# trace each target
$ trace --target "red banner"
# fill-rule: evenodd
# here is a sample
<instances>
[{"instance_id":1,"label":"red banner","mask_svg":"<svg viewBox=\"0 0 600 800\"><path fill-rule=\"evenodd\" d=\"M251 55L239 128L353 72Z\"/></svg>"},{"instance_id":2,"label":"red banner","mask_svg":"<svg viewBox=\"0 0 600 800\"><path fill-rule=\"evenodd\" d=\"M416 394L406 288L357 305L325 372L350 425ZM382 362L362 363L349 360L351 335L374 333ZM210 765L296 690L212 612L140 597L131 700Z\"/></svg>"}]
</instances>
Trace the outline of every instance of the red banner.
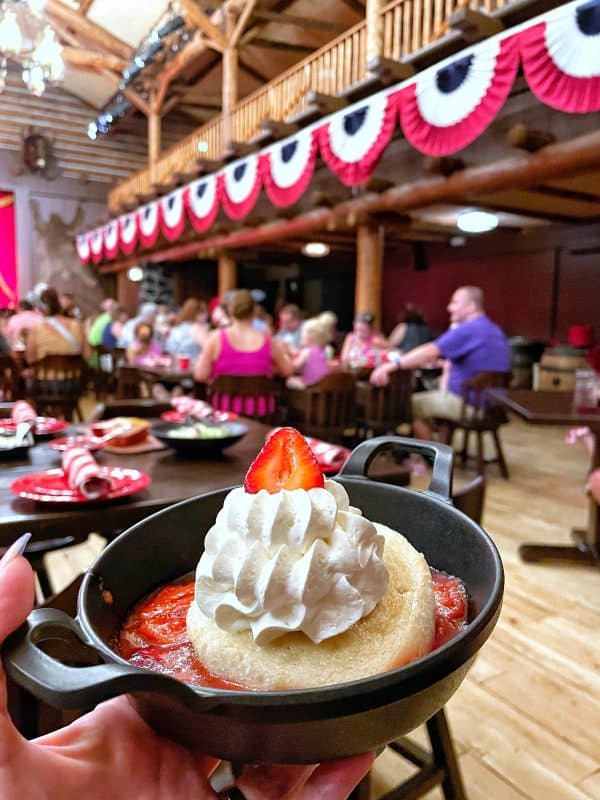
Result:
<instances>
[{"instance_id":1,"label":"red banner","mask_svg":"<svg viewBox=\"0 0 600 800\"><path fill-rule=\"evenodd\" d=\"M10 193L0 191L0 308L16 307L18 300L18 285L16 251L15 214L14 209L14 195Z\"/></svg>"}]
</instances>

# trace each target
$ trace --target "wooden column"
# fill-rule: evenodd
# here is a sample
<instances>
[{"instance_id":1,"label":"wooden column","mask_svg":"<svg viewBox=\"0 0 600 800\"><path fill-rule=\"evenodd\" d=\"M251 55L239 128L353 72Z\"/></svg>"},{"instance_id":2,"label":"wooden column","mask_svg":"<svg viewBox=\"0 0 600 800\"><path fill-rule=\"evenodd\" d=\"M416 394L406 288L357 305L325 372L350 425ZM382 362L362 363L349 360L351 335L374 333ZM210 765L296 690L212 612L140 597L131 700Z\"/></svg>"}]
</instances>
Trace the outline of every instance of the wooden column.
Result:
<instances>
[{"instance_id":1,"label":"wooden column","mask_svg":"<svg viewBox=\"0 0 600 800\"><path fill-rule=\"evenodd\" d=\"M381 299L384 247L384 230L383 226L371 223L362 223L357 226L356 234L357 256L355 294L355 313L367 312L374 315L376 328L381 325Z\"/></svg>"},{"instance_id":2,"label":"wooden column","mask_svg":"<svg viewBox=\"0 0 600 800\"><path fill-rule=\"evenodd\" d=\"M159 161L161 152L161 116L158 110L153 109L148 117L148 159L150 171L150 183L156 182L154 172L154 166Z\"/></svg>"},{"instance_id":3,"label":"wooden column","mask_svg":"<svg viewBox=\"0 0 600 800\"><path fill-rule=\"evenodd\" d=\"M218 263L218 294L222 299L226 293L237 288L237 261L229 255L224 254L219 256Z\"/></svg>"},{"instance_id":4,"label":"wooden column","mask_svg":"<svg viewBox=\"0 0 600 800\"><path fill-rule=\"evenodd\" d=\"M383 5L382 0L366 0L366 8L365 12L366 20L366 64L376 59L383 57L383 17L381 13Z\"/></svg>"},{"instance_id":5,"label":"wooden column","mask_svg":"<svg viewBox=\"0 0 600 800\"><path fill-rule=\"evenodd\" d=\"M228 43L227 47L223 50L222 77L222 109L223 142L226 147L234 139L231 118L231 114L238 100L238 52L236 47ZM227 5L224 9L225 33L227 41L231 41L236 21L236 12Z\"/></svg>"},{"instance_id":6,"label":"wooden column","mask_svg":"<svg viewBox=\"0 0 600 800\"><path fill-rule=\"evenodd\" d=\"M128 277L127 271L122 271L117 274L116 291L116 298L120 306L131 316L136 316L139 301L139 292L141 284L132 282Z\"/></svg>"}]
</instances>

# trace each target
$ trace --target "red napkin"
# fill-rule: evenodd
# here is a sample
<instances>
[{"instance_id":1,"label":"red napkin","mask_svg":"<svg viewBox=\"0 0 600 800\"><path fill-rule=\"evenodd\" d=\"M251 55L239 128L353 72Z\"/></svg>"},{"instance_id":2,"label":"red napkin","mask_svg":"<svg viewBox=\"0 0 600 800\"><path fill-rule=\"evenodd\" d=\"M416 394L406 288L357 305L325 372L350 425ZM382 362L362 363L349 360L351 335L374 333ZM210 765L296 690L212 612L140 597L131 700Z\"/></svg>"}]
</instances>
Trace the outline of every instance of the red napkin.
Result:
<instances>
[{"instance_id":1,"label":"red napkin","mask_svg":"<svg viewBox=\"0 0 600 800\"><path fill-rule=\"evenodd\" d=\"M100 499L108 494L112 486L111 480L105 468L100 466L88 450L80 447L73 447L64 451L62 460L63 470L68 484L71 489L77 490L85 497L89 499Z\"/></svg>"},{"instance_id":2,"label":"red napkin","mask_svg":"<svg viewBox=\"0 0 600 800\"><path fill-rule=\"evenodd\" d=\"M36 412L30 404L22 400L18 400L14 405L12 409L11 416L12 420L17 424L24 422L36 423L37 418Z\"/></svg>"},{"instance_id":3,"label":"red napkin","mask_svg":"<svg viewBox=\"0 0 600 800\"><path fill-rule=\"evenodd\" d=\"M209 403L186 396L181 396L172 398L171 403L177 412L185 415L189 414L199 419L205 419L209 418L213 421L218 421L222 422L236 419L237 415L231 412L222 412L214 409Z\"/></svg>"},{"instance_id":4,"label":"red napkin","mask_svg":"<svg viewBox=\"0 0 600 800\"><path fill-rule=\"evenodd\" d=\"M326 472L339 471L349 456L351 451L343 446L323 441L309 436L304 437L314 454L322 470ZM269 437L279 429L275 428L269 433Z\"/></svg>"}]
</instances>

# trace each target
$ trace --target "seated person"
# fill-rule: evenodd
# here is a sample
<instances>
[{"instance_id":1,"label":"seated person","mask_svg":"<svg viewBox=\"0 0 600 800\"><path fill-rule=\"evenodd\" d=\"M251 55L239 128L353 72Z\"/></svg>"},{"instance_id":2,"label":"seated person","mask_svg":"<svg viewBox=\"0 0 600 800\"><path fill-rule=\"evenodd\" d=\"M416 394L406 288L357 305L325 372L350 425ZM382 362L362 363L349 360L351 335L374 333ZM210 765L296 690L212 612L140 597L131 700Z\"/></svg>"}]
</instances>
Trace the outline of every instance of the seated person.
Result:
<instances>
[{"instance_id":1,"label":"seated person","mask_svg":"<svg viewBox=\"0 0 600 800\"><path fill-rule=\"evenodd\" d=\"M341 363L346 366L356 367L373 365L378 351L387 348L387 342L384 336L373 328L374 316L369 313L358 313L355 317L352 331L345 338L341 353Z\"/></svg>"},{"instance_id":2,"label":"seated person","mask_svg":"<svg viewBox=\"0 0 600 800\"><path fill-rule=\"evenodd\" d=\"M287 388L302 389L318 382L330 372L330 368L325 347L328 340L328 332L320 323L318 317L307 321L302 325L301 348L292 360L295 371L301 373L290 377L286 381Z\"/></svg>"},{"instance_id":3,"label":"seated person","mask_svg":"<svg viewBox=\"0 0 600 800\"><path fill-rule=\"evenodd\" d=\"M87 355L87 344L84 337L82 325L79 320L64 316L56 290L50 287L42 291L39 297L38 305L44 316L42 322L30 329L27 338L26 355L28 363L35 363L47 355Z\"/></svg>"},{"instance_id":4,"label":"seated person","mask_svg":"<svg viewBox=\"0 0 600 800\"><path fill-rule=\"evenodd\" d=\"M280 310L278 319L279 325L275 338L286 345L292 350L299 350L302 325L302 313L299 307L294 304L287 304Z\"/></svg>"},{"instance_id":5,"label":"seated person","mask_svg":"<svg viewBox=\"0 0 600 800\"><path fill-rule=\"evenodd\" d=\"M134 340L126 349L126 355L127 363L131 366L141 367L151 365L156 359L156 357L162 355L162 351L159 344L153 339L153 328L151 324L147 322L141 321L136 326L134 330Z\"/></svg>"},{"instance_id":6,"label":"seated person","mask_svg":"<svg viewBox=\"0 0 600 800\"><path fill-rule=\"evenodd\" d=\"M404 308L401 314L401 321L397 324L388 337L388 343L389 347L404 352L411 350L420 345L430 341L434 338L431 330L429 326L425 321L423 314L417 307L407 303Z\"/></svg>"},{"instance_id":7,"label":"seated person","mask_svg":"<svg viewBox=\"0 0 600 800\"><path fill-rule=\"evenodd\" d=\"M194 298L188 298L184 303L165 341L165 351L173 355L188 355L192 362L196 360L207 340L209 334L208 311L206 303Z\"/></svg>"},{"instance_id":8,"label":"seated person","mask_svg":"<svg viewBox=\"0 0 600 800\"><path fill-rule=\"evenodd\" d=\"M395 369L414 369L444 358L450 361L447 388L415 393L412 398L413 432L416 438L431 439L431 428L427 421L436 417L442 417L459 420L462 412L461 388L464 381L483 371L509 372L510 368L510 351L507 339L500 328L487 317L484 310L483 292L479 287L463 286L454 292L448 306L452 326L443 334L432 342L421 345L404 354L394 351L390 353L388 362L377 367L370 376L370 381L376 385L386 385L389 381L389 376Z\"/></svg>"},{"instance_id":9,"label":"seated person","mask_svg":"<svg viewBox=\"0 0 600 800\"><path fill-rule=\"evenodd\" d=\"M213 331L209 335L205 346L194 367L194 379L200 382L209 382L222 375L270 376L276 373L286 377L292 374L293 370L292 362L280 342L253 327L255 301L247 290L238 290L231 294L227 308L227 313L232 322L229 327ZM213 405L221 410L231 410L237 412L254 413L250 408L242 409L240 403L233 402L237 398L220 397L212 399ZM272 399L262 405L269 405ZM263 411L258 414L264 416Z\"/></svg>"}]
</instances>

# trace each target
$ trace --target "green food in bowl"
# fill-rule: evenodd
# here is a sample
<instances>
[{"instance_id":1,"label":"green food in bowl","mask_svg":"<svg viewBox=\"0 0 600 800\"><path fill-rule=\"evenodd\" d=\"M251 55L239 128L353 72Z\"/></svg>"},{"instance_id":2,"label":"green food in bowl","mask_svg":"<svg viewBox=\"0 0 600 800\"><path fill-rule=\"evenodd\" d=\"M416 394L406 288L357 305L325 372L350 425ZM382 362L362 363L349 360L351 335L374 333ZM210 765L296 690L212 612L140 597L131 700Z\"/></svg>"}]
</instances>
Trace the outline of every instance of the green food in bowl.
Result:
<instances>
[{"instance_id":1,"label":"green food in bowl","mask_svg":"<svg viewBox=\"0 0 600 800\"><path fill-rule=\"evenodd\" d=\"M201 422L183 426L169 431L169 438L186 439L192 440L195 439L221 439L229 436L230 432L225 426L211 425L207 425Z\"/></svg>"}]
</instances>

